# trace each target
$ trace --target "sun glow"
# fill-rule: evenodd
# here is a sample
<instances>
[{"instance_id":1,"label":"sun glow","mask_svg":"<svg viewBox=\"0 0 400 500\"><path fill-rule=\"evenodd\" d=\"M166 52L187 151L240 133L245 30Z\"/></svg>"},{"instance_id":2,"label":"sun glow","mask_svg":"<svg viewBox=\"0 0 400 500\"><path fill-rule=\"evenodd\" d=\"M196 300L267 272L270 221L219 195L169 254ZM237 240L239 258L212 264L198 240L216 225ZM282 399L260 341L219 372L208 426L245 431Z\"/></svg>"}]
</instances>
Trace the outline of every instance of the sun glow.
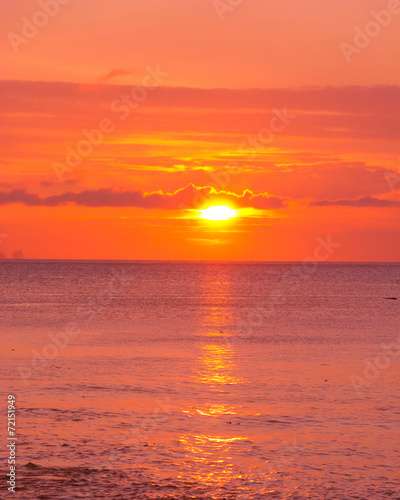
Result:
<instances>
[{"instance_id":1,"label":"sun glow","mask_svg":"<svg viewBox=\"0 0 400 500\"><path fill-rule=\"evenodd\" d=\"M205 219L215 221L227 220L237 216L237 211L225 205L217 205L215 206L211 206L201 211L199 217Z\"/></svg>"}]
</instances>

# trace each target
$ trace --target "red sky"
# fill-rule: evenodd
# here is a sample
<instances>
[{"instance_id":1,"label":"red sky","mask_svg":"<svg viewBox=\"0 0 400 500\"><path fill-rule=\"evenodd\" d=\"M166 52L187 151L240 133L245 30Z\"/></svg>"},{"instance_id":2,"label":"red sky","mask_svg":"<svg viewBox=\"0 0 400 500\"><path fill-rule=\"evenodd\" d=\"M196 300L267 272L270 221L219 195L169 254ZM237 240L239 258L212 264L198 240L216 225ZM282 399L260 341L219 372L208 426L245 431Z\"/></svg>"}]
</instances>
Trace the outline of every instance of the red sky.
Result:
<instances>
[{"instance_id":1,"label":"red sky","mask_svg":"<svg viewBox=\"0 0 400 500\"><path fill-rule=\"evenodd\" d=\"M2 123L0 173L0 249L7 257L20 248L27 258L302 260L313 256L319 240L330 237L337 245L329 259L360 261L399 261L400 222L400 71L397 64L400 48L400 1L245 0L238 2L203 0L145 1L125 0L53 0L14 2L0 0L2 14L0 46L2 70L0 110ZM229 221L211 222L198 218L200 208L223 203L237 209L239 216Z\"/></svg>"}]
</instances>

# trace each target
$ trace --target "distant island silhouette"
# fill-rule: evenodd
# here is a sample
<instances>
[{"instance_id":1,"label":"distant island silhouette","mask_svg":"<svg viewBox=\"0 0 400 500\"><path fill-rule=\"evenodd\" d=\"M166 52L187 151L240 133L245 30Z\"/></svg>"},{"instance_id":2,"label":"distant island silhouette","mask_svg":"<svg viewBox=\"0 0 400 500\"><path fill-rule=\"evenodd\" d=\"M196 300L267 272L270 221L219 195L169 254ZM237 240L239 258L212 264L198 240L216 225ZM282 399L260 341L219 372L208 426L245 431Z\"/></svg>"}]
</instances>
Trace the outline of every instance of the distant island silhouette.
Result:
<instances>
[{"instance_id":1,"label":"distant island silhouette","mask_svg":"<svg viewBox=\"0 0 400 500\"><path fill-rule=\"evenodd\" d=\"M11 258L10 259L18 260L22 260L25 258L22 250L17 250L19 251L14 251ZM4 260L7 259L7 258L4 252L0 252L0 260Z\"/></svg>"}]
</instances>

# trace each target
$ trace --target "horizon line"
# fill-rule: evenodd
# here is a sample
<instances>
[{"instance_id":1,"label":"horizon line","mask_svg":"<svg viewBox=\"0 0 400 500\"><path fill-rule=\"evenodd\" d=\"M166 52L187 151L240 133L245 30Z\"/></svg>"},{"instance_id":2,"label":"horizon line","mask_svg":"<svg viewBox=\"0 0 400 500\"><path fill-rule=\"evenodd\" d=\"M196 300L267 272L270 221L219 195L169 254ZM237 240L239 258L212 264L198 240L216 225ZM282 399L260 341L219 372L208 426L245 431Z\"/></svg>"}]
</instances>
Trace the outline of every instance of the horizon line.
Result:
<instances>
[{"instance_id":1,"label":"horizon line","mask_svg":"<svg viewBox=\"0 0 400 500\"><path fill-rule=\"evenodd\" d=\"M62 262L131 262L154 263L233 263L237 264L244 263L256 263L279 264L287 264L293 263L300 264L304 262L304 260L212 260L204 259L200 260L182 259L91 259L69 258L2 258L0 262L38 262L55 262L53 261ZM400 261L316 261L317 264L395 264L400 265Z\"/></svg>"}]
</instances>

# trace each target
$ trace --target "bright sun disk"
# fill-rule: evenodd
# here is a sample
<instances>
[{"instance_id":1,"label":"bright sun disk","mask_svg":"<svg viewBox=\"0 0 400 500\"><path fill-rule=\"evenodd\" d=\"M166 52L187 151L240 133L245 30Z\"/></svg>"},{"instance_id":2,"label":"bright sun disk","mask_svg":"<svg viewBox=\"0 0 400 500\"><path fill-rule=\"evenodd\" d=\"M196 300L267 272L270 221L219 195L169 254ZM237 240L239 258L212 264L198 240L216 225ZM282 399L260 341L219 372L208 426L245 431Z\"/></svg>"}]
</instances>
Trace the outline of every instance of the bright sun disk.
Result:
<instances>
[{"instance_id":1,"label":"bright sun disk","mask_svg":"<svg viewBox=\"0 0 400 500\"><path fill-rule=\"evenodd\" d=\"M217 221L226 220L237 216L237 211L225 205L218 205L214 206L211 206L201 211L199 216L204 219Z\"/></svg>"}]
</instances>

